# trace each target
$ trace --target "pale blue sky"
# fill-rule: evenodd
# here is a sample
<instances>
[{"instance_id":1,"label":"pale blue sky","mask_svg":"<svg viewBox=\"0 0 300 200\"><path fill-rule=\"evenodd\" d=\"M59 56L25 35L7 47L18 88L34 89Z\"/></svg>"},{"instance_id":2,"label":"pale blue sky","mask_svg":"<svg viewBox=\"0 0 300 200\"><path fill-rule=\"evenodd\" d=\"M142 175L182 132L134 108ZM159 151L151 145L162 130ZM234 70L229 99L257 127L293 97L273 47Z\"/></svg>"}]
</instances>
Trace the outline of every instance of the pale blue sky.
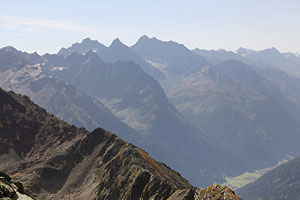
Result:
<instances>
[{"instance_id":1,"label":"pale blue sky","mask_svg":"<svg viewBox=\"0 0 300 200\"><path fill-rule=\"evenodd\" d=\"M108 46L114 38L119 37L122 42L130 46L142 35L154 36L162 40L173 40L184 44L189 48L216 49L223 48L229 50L235 50L241 46L258 50L275 46L281 51L300 52L300 0L181 0L93 0L83 0L79 1L59 0L44 1L38 0L11 0L7 1L0 1L0 47L10 45L24 51L43 53L47 52L56 53L61 47L68 46L75 42L79 42L86 37L95 39Z\"/></svg>"}]
</instances>

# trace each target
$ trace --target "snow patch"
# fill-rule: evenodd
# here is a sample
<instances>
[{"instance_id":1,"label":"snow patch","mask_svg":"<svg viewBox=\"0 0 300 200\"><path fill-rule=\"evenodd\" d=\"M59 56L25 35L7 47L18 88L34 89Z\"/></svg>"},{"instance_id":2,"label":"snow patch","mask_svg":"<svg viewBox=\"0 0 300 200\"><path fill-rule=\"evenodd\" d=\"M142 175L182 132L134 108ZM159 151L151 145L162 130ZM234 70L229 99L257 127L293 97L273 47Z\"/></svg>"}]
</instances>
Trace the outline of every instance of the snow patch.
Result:
<instances>
[{"instance_id":1,"label":"snow patch","mask_svg":"<svg viewBox=\"0 0 300 200\"><path fill-rule=\"evenodd\" d=\"M64 69L64 67L53 67L53 71L59 70L57 71L63 71Z\"/></svg>"},{"instance_id":2,"label":"snow patch","mask_svg":"<svg viewBox=\"0 0 300 200\"><path fill-rule=\"evenodd\" d=\"M163 69L167 67L168 65L168 63L158 62L146 59L145 61L152 65L153 66L158 69Z\"/></svg>"}]
</instances>

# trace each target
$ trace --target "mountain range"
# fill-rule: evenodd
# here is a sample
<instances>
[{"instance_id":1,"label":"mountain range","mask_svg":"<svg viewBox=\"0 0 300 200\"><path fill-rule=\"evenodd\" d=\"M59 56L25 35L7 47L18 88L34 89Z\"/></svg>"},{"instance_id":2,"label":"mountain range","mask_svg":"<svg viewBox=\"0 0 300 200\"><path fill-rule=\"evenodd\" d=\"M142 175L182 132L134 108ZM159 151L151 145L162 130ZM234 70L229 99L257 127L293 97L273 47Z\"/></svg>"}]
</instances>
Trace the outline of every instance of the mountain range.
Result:
<instances>
[{"instance_id":1,"label":"mountain range","mask_svg":"<svg viewBox=\"0 0 300 200\"><path fill-rule=\"evenodd\" d=\"M131 137L134 137L138 135L136 131L122 122L107 108L97 99L88 95L86 92L75 87L44 72L40 64L33 64L34 60L26 58L26 54L22 53L11 47L9 51L4 47L0 52L0 63L4 63L5 63L5 67L1 67L0 80L0 86L5 89L15 91L15 92L30 96L35 103L45 108L51 113L72 124L92 130L100 126L114 132L122 133L121 137L129 141ZM12 61L11 63L6 63L3 60L8 59ZM45 61L41 56L39 60Z\"/></svg>"},{"instance_id":2,"label":"mountain range","mask_svg":"<svg viewBox=\"0 0 300 200\"><path fill-rule=\"evenodd\" d=\"M275 47L257 51L240 47L237 51L233 52L231 51L227 51L223 49L217 50L205 50L197 48L193 50L193 52L207 59L211 63L215 65L227 60L236 60L241 61L246 64L260 67L265 68L275 69L279 69L285 72L290 76L295 77L300 77L300 60L299 53L290 53L292 52L283 53L279 52Z\"/></svg>"},{"instance_id":3,"label":"mountain range","mask_svg":"<svg viewBox=\"0 0 300 200\"><path fill-rule=\"evenodd\" d=\"M110 46L107 47L100 43L96 40L91 40L90 38L86 38L80 43L76 43L71 46L72 47L67 48L63 48L56 54L60 55L67 56L75 52L80 54L84 54L90 51L92 51L96 53L106 62L128 61L133 61L141 67L144 71L158 80L164 79L165 78L163 74L158 70L144 60L127 46L121 42L118 38L113 41Z\"/></svg>"},{"instance_id":4,"label":"mountain range","mask_svg":"<svg viewBox=\"0 0 300 200\"><path fill-rule=\"evenodd\" d=\"M17 183L12 182L10 177L1 172L0 177L0 192L1 198L12 199L24 199L20 194L24 190L21 182L23 182L26 193L38 199L157 199L217 199L240 199L228 188L218 185L213 185L205 189L199 189L192 186L182 177L163 163L159 163L153 159L144 151L124 141L113 134L101 128L94 129L91 133L83 128L79 129L62 121L35 104L26 96L0 90L0 160L0 170L10 174L15 180L22 181ZM12 189L16 186L16 190Z\"/></svg>"},{"instance_id":5,"label":"mountain range","mask_svg":"<svg viewBox=\"0 0 300 200\"><path fill-rule=\"evenodd\" d=\"M37 55L19 51L10 46L0 49L0 87L29 96L34 102L43 107L49 112L78 127L84 127L90 131L99 126L115 133L123 139L145 149L151 156L178 171L193 184L203 187L215 182L222 182L226 176L236 176L244 172L272 166L280 160L299 154L300 128L300 81L297 77L298 55L291 53L281 53L274 48L263 51L257 51L241 48L235 52L223 50L190 50L183 45L172 41L165 42L158 39L143 36L130 48L116 38L108 48L98 41L87 38L67 48L63 48L56 54Z\"/></svg>"},{"instance_id":6,"label":"mountain range","mask_svg":"<svg viewBox=\"0 0 300 200\"><path fill-rule=\"evenodd\" d=\"M265 66L266 61L252 59L242 52L242 47L237 53L224 50L211 51L196 49L192 51L181 45L174 42L166 42L143 36L138 41L132 48L146 59L150 59L166 76L168 83L160 81L169 99L184 116L188 121L192 123L224 151L234 155L233 163L239 163L238 166L244 171L271 166L288 155L298 155L300 150L298 146L300 127L299 100L298 93L300 86L297 78L290 76L276 67ZM176 58L181 58L181 66L189 66L184 73L170 76L169 71L165 70L165 66L172 66L171 62L176 64ZM197 56L208 61L196 64L188 63L192 56ZM235 164L231 170L241 174L241 170L235 168ZM249 54L255 51L244 49ZM278 57L285 57L280 52ZM279 52L273 47L272 51Z\"/></svg>"},{"instance_id":7,"label":"mountain range","mask_svg":"<svg viewBox=\"0 0 300 200\"><path fill-rule=\"evenodd\" d=\"M200 68L209 64L204 58L195 54L183 45L177 43L173 41L169 41L167 42L159 40L156 37L150 38L146 36L142 36L131 48L136 52L144 59L149 62L154 64L157 63L162 63L164 71L168 72L174 75L181 75L192 71Z\"/></svg>"},{"instance_id":8,"label":"mountain range","mask_svg":"<svg viewBox=\"0 0 300 200\"><path fill-rule=\"evenodd\" d=\"M136 64L132 62L118 62L114 64L105 63L98 55L91 51L83 55L74 53L64 58L60 55L46 55L42 57L43 63L33 64L25 64L27 60L17 68L13 62L11 68L0 73L0 86L31 97L35 102L44 107L50 112L75 125L85 127L91 130L97 126L101 126L116 133L122 138L145 149L149 154L159 161L163 161L177 170L194 184L200 186L205 186L218 180L222 180L223 167L219 167L216 163L227 163L222 157L221 150L209 142L199 130L187 122L183 117L168 100L158 82L146 73ZM7 57L21 54L17 51L6 55Z\"/></svg>"}]
</instances>

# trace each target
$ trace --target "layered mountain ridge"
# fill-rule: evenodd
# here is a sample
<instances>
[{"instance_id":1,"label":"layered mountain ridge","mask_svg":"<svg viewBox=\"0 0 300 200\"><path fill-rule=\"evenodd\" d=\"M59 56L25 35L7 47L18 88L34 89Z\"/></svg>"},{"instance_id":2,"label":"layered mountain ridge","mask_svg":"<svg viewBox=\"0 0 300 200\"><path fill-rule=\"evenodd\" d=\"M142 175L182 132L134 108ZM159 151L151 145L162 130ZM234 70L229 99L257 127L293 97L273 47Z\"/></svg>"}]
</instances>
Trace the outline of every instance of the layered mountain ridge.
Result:
<instances>
[{"instance_id":1,"label":"layered mountain ridge","mask_svg":"<svg viewBox=\"0 0 300 200\"><path fill-rule=\"evenodd\" d=\"M122 140L115 135L99 128L91 132L70 125L55 117L33 103L28 97L0 90L0 99L1 111L0 120L0 141L1 145L0 158L4 161L0 165L0 170L4 171L23 182L27 190L34 196L39 199L147 199L151 198L156 199L198 199L217 196L221 199L239 199L232 191L225 187L215 185L203 190L193 187L177 173L165 165L154 160L142 150Z\"/></svg>"},{"instance_id":2,"label":"layered mountain ridge","mask_svg":"<svg viewBox=\"0 0 300 200\"><path fill-rule=\"evenodd\" d=\"M14 56L19 55L18 61L12 62L5 65L6 68L1 68L0 77L0 85L2 88L26 95L31 97L34 102L43 107L49 112L61 118L66 121L79 127L84 127L90 130L92 130L100 126L111 131L123 134L119 136L129 141L131 137L135 137L138 135L136 131L122 122L115 116L98 100L90 96L85 92L61 80L59 80L45 72L43 64L33 64L33 60L26 60L20 52L16 51L17 52L7 52L2 56L0 55L1 64L4 59L9 59L14 60ZM3 49L1 52L5 52L7 50ZM41 56L40 60L44 60Z\"/></svg>"},{"instance_id":3,"label":"layered mountain ridge","mask_svg":"<svg viewBox=\"0 0 300 200\"><path fill-rule=\"evenodd\" d=\"M113 41L109 47L107 47L95 40L92 40L88 38L86 38L80 43L73 44L71 47L67 48L62 48L58 53L58 55L68 56L75 52L80 54L84 54L90 51L92 51L96 53L106 62L128 61L133 61L137 64L141 66L141 67L144 71L158 80L164 79L164 75L161 72L145 61L137 54L133 51L127 46L121 42L118 38Z\"/></svg>"},{"instance_id":4,"label":"layered mountain ridge","mask_svg":"<svg viewBox=\"0 0 300 200\"><path fill-rule=\"evenodd\" d=\"M272 166L289 155L295 156L299 154L300 150L297 144L299 140L300 122L299 108L298 104L300 99L296 95L299 88L297 81L287 76L279 81L271 76L266 77L263 71L270 70L270 67L262 67L263 63L249 58L245 55L255 52L245 49L240 49L238 53L223 50L211 51L195 49L193 52L185 48L189 55L197 54L211 63L195 68L184 59L180 59L183 66L189 66L185 72L174 76L169 76L169 72L165 68L172 62L176 63L176 58L187 54L182 53L177 56L175 52L184 47L179 44L161 41L155 38L150 38L143 36L132 48L146 59L154 60L153 64L161 68L166 75L168 83L160 81L169 99L188 121L196 126L221 148L234 155L232 170L239 172ZM271 51L278 56L283 56L274 47ZM279 75L285 73L278 70ZM240 166L241 171L235 167Z\"/></svg>"},{"instance_id":5,"label":"layered mountain ridge","mask_svg":"<svg viewBox=\"0 0 300 200\"><path fill-rule=\"evenodd\" d=\"M132 142L143 148L155 158L166 163L179 171L192 182L198 185L205 185L213 176L206 176L212 172L212 166L217 167L215 158L220 158L220 162L226 162L222 157L218 148L208 142L201 132L187 122L184 118L168 100L163 90L157 81L147 74L136 64L132 62L128 62L104 63L100 57L91 51L84 55L80 55L75 53L71 54L72 57L80 57L81 61L70 65L60 66L66 70L55 70L52 75L69 82L99 99L118 117L124 122L143 134L142 138ZM192 173L197 173L202 176L202 180L194 180ZM195 166L199 166L201 169L206 171L204 178L201 172L196 170ZM198 159L193 159L192 155L197 153ZM206 160L207 164L201 161ZM68 60L69 56L64 59ZM195 163L192 165L187 163Z\"/></svg>"},{"instance_id":6,"label":"layered mountain ridge","mask_svg":"<svg viewBox=\"0 0 300 200\"><path fill-rule=\"evenodd\" d=\"M292 69L297 69L298 55L290 53L281 53L274 48L263 51L257 51L241 48L236 53L224 50L210 51L196 49L192 51L183 45L172 41L166 42L143 35L133 47L127 47L118 39L114 40L110 46L106 47L97 41L88 38L67 48L62 48L59 54L46 54L42 56L20 52L11 47L3 48L0 53L3 65L0 65L0 86L27 95L52 113L75 125L85 127L92 130L99 125L118 134L122 138L144 148L154 158L166 163L198 186L206 186L210 183L222 181L225 176L234 176L244 172L272 166L280 160L290 156L299 155L300 105L300 83Z\"/></svg>"},{"instance_id":7,"label":"layered mountain ridge","mask_svg":"<svg viewBox=\"0 0 300 200\"><path fill-rule=\"evenodd\" d=\"M82 126L91 130L98 125L115 132L122 138L143 148L157 160L166 162L170 166L175 169L197 186L206 186L211 183L222 180L223 167L219 167L218 163L227 163L224 154L214 144L209 142L200 131L188 123L169 101L157 81L144 72L137 64L130 62L105 63L98 55L91 51L83 55L75 53L65 57L47 54L43 56L43 63L37 64L11 65L9 69L0 73L1 80L0 85L7 89L11 89L16 92L28 95L37 103L52 113L78 126Z\"/></svg>"},{"instance_id":8,"label":"layered mountain ridge","mask_svg":"<svg viewBox=\"0 0 300 200\"><path fill-rule=\"evenodd\" d=\"M146 60L161 63L167 65L164 67L165 71L166 71L174 75L178 76L202 67L210 64L202 57L193 53L182 44L179 44L173 41L169 41L167 42L159 40L156 37L150 38L146 36L142 36L131 48L140 55Z\"/></svg>"}]
</instances>

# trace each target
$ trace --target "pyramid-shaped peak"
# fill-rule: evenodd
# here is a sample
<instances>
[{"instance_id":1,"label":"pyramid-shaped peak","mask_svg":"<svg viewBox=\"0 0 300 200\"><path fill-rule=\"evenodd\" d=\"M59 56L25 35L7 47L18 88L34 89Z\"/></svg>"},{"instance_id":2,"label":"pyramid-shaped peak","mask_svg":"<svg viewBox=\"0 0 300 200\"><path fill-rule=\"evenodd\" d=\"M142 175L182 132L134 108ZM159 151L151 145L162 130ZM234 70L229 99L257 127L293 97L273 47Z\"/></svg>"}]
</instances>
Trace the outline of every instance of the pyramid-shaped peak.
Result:
<instances>
[{"instance_id":1,"label":"pyramid-shaped peak","mask_svg":"<svg viewBox=\"0 0 300 200\"><path fill-rule=\"evenodd\" d=\"M92 40L88 37L84 39L83 39L82 43L92 42Z\"/></svg>"},{"instance_id":2,"label":"pyramid-shaped peak","mask_svg":"<svg viewBox=\"0 0 300 200\"><path fill-rule=\"evenodd\" d=\"M138 42L147 41L151 39L146 35L141 36L138 40Z\"/></svg>"},{"instance_id":3,"label":"pyramid-shaped peak","mask_svg":"<svg viewBox=\"0 0 300 200\"><path fill-rule=\"evenodd\" d=\"M235 51L238 55L245 56L255 52L254 50L241 47Z\"/></svg>"},{"instance_id":4,"label":"pyramid-shaped peak","mask_svg":"<svg viewBox=\"0 0 300 200\"><path fill-rule=\"evenodd\" d=\"M235 51L238 52L248 52L249 50L249 49L242 47L239 48Z\"/></svg>"},{"instance_id":5,"label":"pyramid-shaped peak","mask_svg":"<svg viewBox=\"0 0 300 200\"><path fill-rule=\"evenodd\" d=\"M267 49L267 50L278 53L280 53L279 50L274 47L271 47L273 48Z\"/></svg>"},{"instance_id":6,"label":"pyramid-shaped peak","mask_svg":"<svg viewBox=\"0 0 300 200\"><path fill-rule=\"evenodd\" d=\"M136 43L136 44L141 43L153 41L161 41L159 40L155 37L151 37L151 38L146 35L144 35L140 37Z\"/></svg>"},{"instance_id":7,"label":"pyramid-shaped peak","mask_svg":"<svg viewBox=\"0 0 300 200\"><path fill-rule=\"evenodd\" d=\"M7 46L5 47L4 47L1 49L7 52L18 52L18 50L11 46Z\"/></svg>"},{"instance_id":8,"label":"pyramid-shaped peak","mask_svg":"<svg viewBox=\"0 0 300 200\"><path fill-rule=\"evenodd\" d=\"M81 44L92 45L98 45L105 46L96 40L93 40L88 37L88 38L83 39Z\"/></svg>"},{"instance_id":9,"label":"pyramid-shaped peak","mask_svg":"<svg viewBox=\"0 0 300 200\"><path fill-rule=\"evenodd\" d=\"M146 35L144 35L139 38L141 39L151 39Z\"/></svg>"},{"instance_id":10,"label":"pyramid-shaped peak","mask_svg":"<svg viewBox=\"0 0 300 200\"><path fill-rule=\"evenodd\" d=\"M123 46L127 46L121 42L119 38L115 38L117 39L114 39L110 46L111 47L116 47Z\"/></svg>"}]
</instances>

